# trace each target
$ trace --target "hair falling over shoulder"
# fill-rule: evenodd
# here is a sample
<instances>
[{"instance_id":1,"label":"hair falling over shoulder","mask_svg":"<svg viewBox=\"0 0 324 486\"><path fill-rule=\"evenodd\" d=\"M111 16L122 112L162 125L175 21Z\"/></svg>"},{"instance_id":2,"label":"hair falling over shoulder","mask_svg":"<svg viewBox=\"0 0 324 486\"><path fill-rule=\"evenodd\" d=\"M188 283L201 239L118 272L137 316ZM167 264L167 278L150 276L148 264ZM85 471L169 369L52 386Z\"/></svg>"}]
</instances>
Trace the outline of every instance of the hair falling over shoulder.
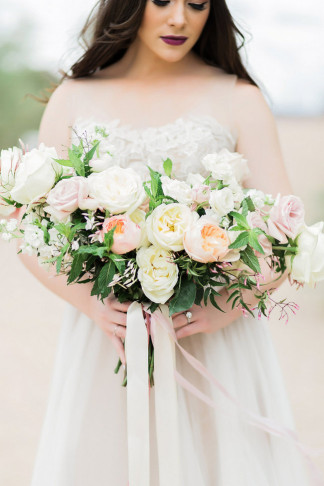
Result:
<instances>
[{"instance_id":1,"label":"hair falling over shoulder","mask_svg":"<svg viewBox=\"0 0 324 486\"><path fill-rule=\"evenodd\" d=\"M67 78L73 79L90 76L97 71L105 68L121 59L130 45L135 39L142 21L147 0L99 0L90 13L79 37L79 41L84 50L83 54L71 67L69 72L61 71L62 77L61 81ZM197 54L208 64L222 69L229 74L236 74L239 78L244 79L254 85L259 86L249 74L243 64L239 51L245 44L245 37L234 22L225 0L211 0L211 7L208 19L200 37L192 50ZM46 94L42 99L34 97L45 104L48 100ZM52 93L57 86L45 90Z\"/></svg>"}]
</instances>

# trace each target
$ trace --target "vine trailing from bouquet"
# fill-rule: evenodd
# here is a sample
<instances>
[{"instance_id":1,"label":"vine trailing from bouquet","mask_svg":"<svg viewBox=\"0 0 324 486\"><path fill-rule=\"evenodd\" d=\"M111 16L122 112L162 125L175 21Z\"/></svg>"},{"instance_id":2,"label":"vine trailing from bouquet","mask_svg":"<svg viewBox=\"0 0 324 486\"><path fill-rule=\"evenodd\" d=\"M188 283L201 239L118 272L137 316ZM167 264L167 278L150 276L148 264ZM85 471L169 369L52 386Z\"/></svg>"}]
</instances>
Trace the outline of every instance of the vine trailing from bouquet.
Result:
<instances>
[{"instance_id":1,"label":"vine trailing from bouquet","mask_svg":"<svg viewBox=\"0 0 324 486\"><path fill-rule=\"evenodd\" d=\"M100 138L109 137L103 128L97 127L98 139L90 141L84 136L78 137L79 143L68 149L68 159L60 159L54 149L41 144L38 149L28 150L15 147L2 151L0 158L0 214L4 217L0 222L0 232L5 240L21 238L20 252L37 256L40 264L49 269L54 266L57 274L67 275L67 283L92 283L91 294L104 301L112 291L120 302L135 301L148 305L151 314L162 304L168 303L170 315L188 310L193 306L210 303L222 313L218 300L223 287L228 293L227 302L247 315L269 316L276 307L280 309L280 318L288 319L289 313L299 309L296 303L275 300L270 289L262 290L265 284L261 264L267 264L275 280L288 271L291 283L314 285L324 278L324 248L323 221L306 227L302 200L294 195L273 197L255 189L243 189L241 183L248 170L244 156L224 149L216 153L206 155L201 162L207 175L189 174L186 182L175 179L171 158L165 158L160 172L148 167L148 176L144 181L131 167L123 168L113 163L107 167L100 151ZM149 335L149 377L153 386L154 348ZM253 307L245 301L245 291L253 291L258 303ZM21 222L9 215L24 206ZM114 162L112 154L107 152L105 157ZM118 372L121 364L120 359L114 372ZM126 370L123 385L127 384Z\"/></svg>"}]
</instances>

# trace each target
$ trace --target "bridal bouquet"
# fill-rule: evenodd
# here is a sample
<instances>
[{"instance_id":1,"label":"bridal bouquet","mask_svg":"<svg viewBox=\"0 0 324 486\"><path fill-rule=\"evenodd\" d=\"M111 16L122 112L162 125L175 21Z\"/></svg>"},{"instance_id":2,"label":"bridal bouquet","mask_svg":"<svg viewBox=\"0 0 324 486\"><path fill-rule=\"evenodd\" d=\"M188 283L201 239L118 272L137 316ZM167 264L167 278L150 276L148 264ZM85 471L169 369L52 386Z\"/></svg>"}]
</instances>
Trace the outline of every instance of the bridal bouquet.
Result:
<instances>
[{"instance_id":1,"label":"bridal bouquet","mask_svg":"<svg viewBox=\"0 0 324 486\"><path fill-rule=\"evenodd\" d=\"M226 288L232 308L239 307L244 314L269 315L274 307L279 307L282 316L288 317L288 311L297 308L296 304L284 301L276 302L269 291L262 290L263 280L261 263L271 267L274 279L279 277L288 269L291 282L313 286L324 277L324 248L323 221L306 227L302 201L294 195L273 197L255 189L244 190L240 184L246 162L241 155L224 149L220 152L206 155L201 162L209 176L189 174L186 182L173 178L172 161L168 158L163 162L164 175L149 168L150 177L145 181L131 168L122 168L116 165L100 170L98 140L89 145L81 137L79 145L73 145L66 160L59 159L54 148L43 145L30 151L16 147L0 152L0 213L7 218L0 220L0 232L5 240L21 238L20 252L37 255L41 265L56 267L56 273L68 275L68 284L92 282L92 293L103 301L112 291L121 302L134 300L144 304L151 314L162 304L168 304L170 315L190 309L194 305L209 302L222 312L217 299L221 288ZM154 345L149 337L149 382L153 384ZM253 309L244 299L244 290L252 290L259 301ZM8 219L16 209L25 206L21 224L15 219ZM125 371L124 385L128 381ZM119 371L120 360L115 371Z\"/></svg>"}]
</instances>

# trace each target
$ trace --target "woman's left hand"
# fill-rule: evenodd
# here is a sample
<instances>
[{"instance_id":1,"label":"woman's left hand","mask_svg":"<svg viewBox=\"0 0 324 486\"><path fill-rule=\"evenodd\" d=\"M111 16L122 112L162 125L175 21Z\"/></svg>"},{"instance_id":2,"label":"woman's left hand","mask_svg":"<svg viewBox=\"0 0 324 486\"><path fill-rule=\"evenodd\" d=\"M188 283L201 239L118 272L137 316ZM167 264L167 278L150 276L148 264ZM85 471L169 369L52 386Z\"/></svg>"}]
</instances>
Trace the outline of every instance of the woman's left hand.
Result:
<instances>
[{"instance_id":1,"label":"woman's left hand","mask_svg":"<svg viewBox=\"0 0 324 486\"><path fill-rule=\"evenodd\" d=\"M194 305L189 309L180 313L175 313L172 317L177 339L178 339L199 333L212 333L226 326L228 323L226 318L224 318L225 314L219 311L209 302L206 307L203 303L202 306ZM193 315L189 320L186 316L187 311Z\"/></svg>"}]
</instances>

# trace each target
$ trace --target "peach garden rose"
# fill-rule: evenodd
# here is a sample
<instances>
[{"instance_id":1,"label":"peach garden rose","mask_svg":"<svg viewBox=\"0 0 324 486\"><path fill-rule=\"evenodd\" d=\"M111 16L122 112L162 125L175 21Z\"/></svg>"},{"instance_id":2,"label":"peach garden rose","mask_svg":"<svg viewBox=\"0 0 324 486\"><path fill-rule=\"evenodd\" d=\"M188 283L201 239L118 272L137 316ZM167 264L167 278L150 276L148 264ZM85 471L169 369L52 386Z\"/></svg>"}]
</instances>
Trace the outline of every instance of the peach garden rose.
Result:
<instances>
[{"instance_id":1,"label":"peach garden rose","mask_svg":"<svg viewBox=\"0 0 324 486\"><path fill-rule=\"evenodd\" d=\"M186 230L184 234L184 248L187 253L193 260L205 263L219 261L221 261L229 251L229 246L231 242L229 237L227 231L219 227L213 218L206 216L202 216L198 221L190 225Z\"/></svg>"},{"instance_id":2,"label":"peach garden rose","mask_svg":"<svg viewBox=\"0 0 324 486\"><path fill-rule=\"evenodd\" d=\"M103 241L104 239L104 235L116 226L113 237L114 237L114 241L111 249L113 253L120 254L124 254L128 252L133 250L139 246L141 239L141 229L139 225L132 221L128 215L124 214L125 215L119 215L113 216L104 220L103 226L100 232L100 240Z\"/></svg>"}]
</instances>

